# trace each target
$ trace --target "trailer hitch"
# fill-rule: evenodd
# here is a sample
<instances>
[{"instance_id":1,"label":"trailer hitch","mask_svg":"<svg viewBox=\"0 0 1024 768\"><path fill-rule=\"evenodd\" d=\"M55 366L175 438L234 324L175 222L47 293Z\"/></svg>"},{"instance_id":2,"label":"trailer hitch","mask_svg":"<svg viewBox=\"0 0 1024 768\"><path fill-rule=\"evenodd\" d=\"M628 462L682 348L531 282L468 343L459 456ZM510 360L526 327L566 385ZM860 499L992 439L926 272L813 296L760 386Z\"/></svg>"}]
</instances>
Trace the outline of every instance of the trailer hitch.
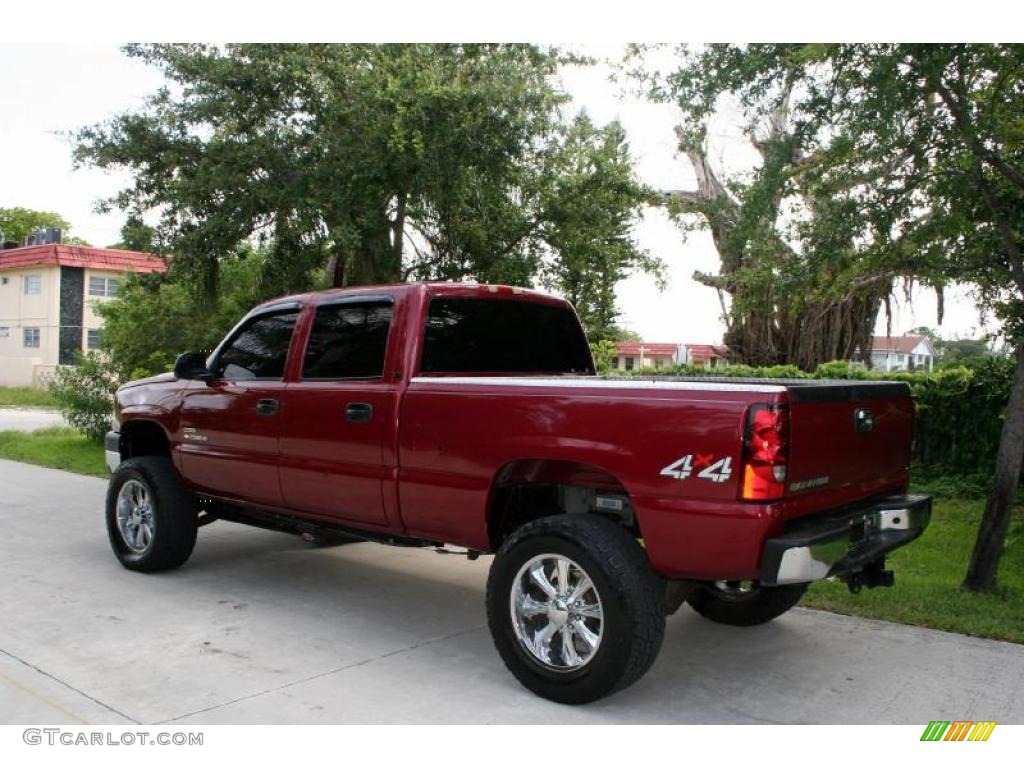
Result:
<instances>
[{"instance_id":1,"label":"trailer hitch","mask_svg":"<svg viewBox=\"0 0 1024 768\"><path fill-rule=\"evenodd\" d=\"M878 587L892 587L895 582L894 571L885 569L885 558L883 557L864 565L863 569L851 572L842 577L851 593L859 593L863 587L870 589Z\"/></svg>"}]
</instances>

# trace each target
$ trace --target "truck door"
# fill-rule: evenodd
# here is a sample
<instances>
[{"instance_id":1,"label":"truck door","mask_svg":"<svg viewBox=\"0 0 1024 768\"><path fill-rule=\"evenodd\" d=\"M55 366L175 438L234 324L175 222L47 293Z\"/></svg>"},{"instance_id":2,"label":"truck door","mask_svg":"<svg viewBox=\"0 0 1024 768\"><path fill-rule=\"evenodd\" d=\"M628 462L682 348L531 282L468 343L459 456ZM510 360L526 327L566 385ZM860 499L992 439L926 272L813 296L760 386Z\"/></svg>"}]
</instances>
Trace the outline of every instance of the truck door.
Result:
<instances>
[{"instance_id":1,"label":"truck door","mask_svg":"<svg viewBox=\"0 0 1024 768\"><path fill-rule=\"evenodd\" d=\"M205 387L187 390L182 403L180 453L184 477L192 484L207 493L239 499L255 504L282 506L278 466L284 370L299 311L298 304L284 308L274 309L249 318L235 330L210 363L215 378Z\"/></svg>"},{"instance_id":2,"label":"truck door","mask_svg":"<svg viewBox=\"0 0 1024 768\"><path fill-rule=\"evenodd\" d=\"M383 451L397 396L395 384L384 379L385 356L393 315L393 299L389 296L357 296L322 302L315 309L298 381L287 384L281 447L281 484L287 508L356 524L387 525L382 494L386 472Z\"/></svg>"}]
</instances>

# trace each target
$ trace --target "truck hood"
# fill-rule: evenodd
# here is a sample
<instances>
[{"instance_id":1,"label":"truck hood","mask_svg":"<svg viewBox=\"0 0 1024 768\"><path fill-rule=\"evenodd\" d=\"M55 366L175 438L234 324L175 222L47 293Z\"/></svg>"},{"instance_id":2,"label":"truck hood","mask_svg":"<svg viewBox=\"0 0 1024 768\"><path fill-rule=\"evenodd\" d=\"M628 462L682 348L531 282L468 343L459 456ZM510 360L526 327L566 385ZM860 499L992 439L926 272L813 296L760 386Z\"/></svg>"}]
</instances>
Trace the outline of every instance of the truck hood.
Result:
<instances>
[{"instance_id":1,"label":"truck hood","mask_svg":"<svg viewBox=\"0 0 1024 768\"><path fill-rule=\"evenodd\" d=\"M173 372L166 372L157 375L131 381L124 384L120 387L118 391L122 391L143 385L172 382L176 380L174 376Z\"/></svg>"}]
</instances>

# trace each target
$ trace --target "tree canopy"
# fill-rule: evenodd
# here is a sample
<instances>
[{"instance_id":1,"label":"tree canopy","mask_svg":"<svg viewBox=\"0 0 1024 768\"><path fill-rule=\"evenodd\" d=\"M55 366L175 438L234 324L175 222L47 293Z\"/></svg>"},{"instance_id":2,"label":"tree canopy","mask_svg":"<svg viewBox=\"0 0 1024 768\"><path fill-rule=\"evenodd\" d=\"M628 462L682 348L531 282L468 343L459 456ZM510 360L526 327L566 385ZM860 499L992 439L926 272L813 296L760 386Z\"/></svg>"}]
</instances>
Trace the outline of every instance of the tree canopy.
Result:
<instances>
[{"instance_id":1,"label":"tree canopy","mask_svg":"<svg viewBox=\"0 0 1024 768\"><path fill-rule=\"evenodd\" d=\"M59 214L52 212L34 210L22 207L11 208L0 208L0 231L3 241L21 244L23 238L31 235L37 230L43 228L58 228L67 231L71 225Z\"/></svg>"},{"instance_id":2,"label":"tree canopy","mask_svg":"<svg viewBox=\"0 0 1024 768\"><path fill-rule=\"evenodd\" d=\"M554 287L572 289L576 273L570 263L599 262L610 280L632 269L652 269L655 263L636 248L630 236L631 223L647 194L634 178L621 128L595 126L584 116L566 122L561 115L567 99L557 86L556 71L562 58L558 51L529 45L247 45L130 45L125 52L162 69L169 82L141 109L78 132L76 162L132 171L134 182L104 203L128 211L135 220L157 215L156 239L175 252L175 271L200 286L207 297L216 294L220 264L244 242L254 240L271 246L262 280L279 292L307 288L316 271L325 269L330 285L377 283L416 278L475 279L524 285L544 278ZM594 315L598 335L615 313L604 307ZM600 221L603 227L588 238L583 221ZM609 205L606 224L596 207Z\"/></svg>"}]
</instances>

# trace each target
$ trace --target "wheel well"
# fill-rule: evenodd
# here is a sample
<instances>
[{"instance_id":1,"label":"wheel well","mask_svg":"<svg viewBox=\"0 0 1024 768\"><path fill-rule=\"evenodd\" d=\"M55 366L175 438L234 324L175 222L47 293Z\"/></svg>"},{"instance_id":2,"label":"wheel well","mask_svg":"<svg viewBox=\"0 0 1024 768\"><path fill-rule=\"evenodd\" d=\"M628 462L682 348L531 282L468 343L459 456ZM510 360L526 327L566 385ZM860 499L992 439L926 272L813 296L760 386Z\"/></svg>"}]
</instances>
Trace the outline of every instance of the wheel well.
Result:
<instances>
[{"instance_id":1,"label":"wheel well","mask_svg":"<svg viewBox=\"0 0 1024 768\"><path fill-rule=\"evenodd\" d=\"M132 421L121 425L120 450L122 459L126 459L141 456L165 456L170 457L170 446L169 441L163 429L156 423L149 421Z\"/></svg>"},{"instance_id":2,"label":"wheel well","mask_svg":"<svg viewBox=\"0 0 1024 768\"><path fill-rule=\"evenodd\" d=\"M639 538L640 534L629 494L619 480L606 471L596 466L582 463L550 460L524 460L511 463L502 468L495 479L488 507L488 536L493 552L515 530L532 520L555 514L595 514L603 516L621 525Z\"/></svg>"}]
</instances>

